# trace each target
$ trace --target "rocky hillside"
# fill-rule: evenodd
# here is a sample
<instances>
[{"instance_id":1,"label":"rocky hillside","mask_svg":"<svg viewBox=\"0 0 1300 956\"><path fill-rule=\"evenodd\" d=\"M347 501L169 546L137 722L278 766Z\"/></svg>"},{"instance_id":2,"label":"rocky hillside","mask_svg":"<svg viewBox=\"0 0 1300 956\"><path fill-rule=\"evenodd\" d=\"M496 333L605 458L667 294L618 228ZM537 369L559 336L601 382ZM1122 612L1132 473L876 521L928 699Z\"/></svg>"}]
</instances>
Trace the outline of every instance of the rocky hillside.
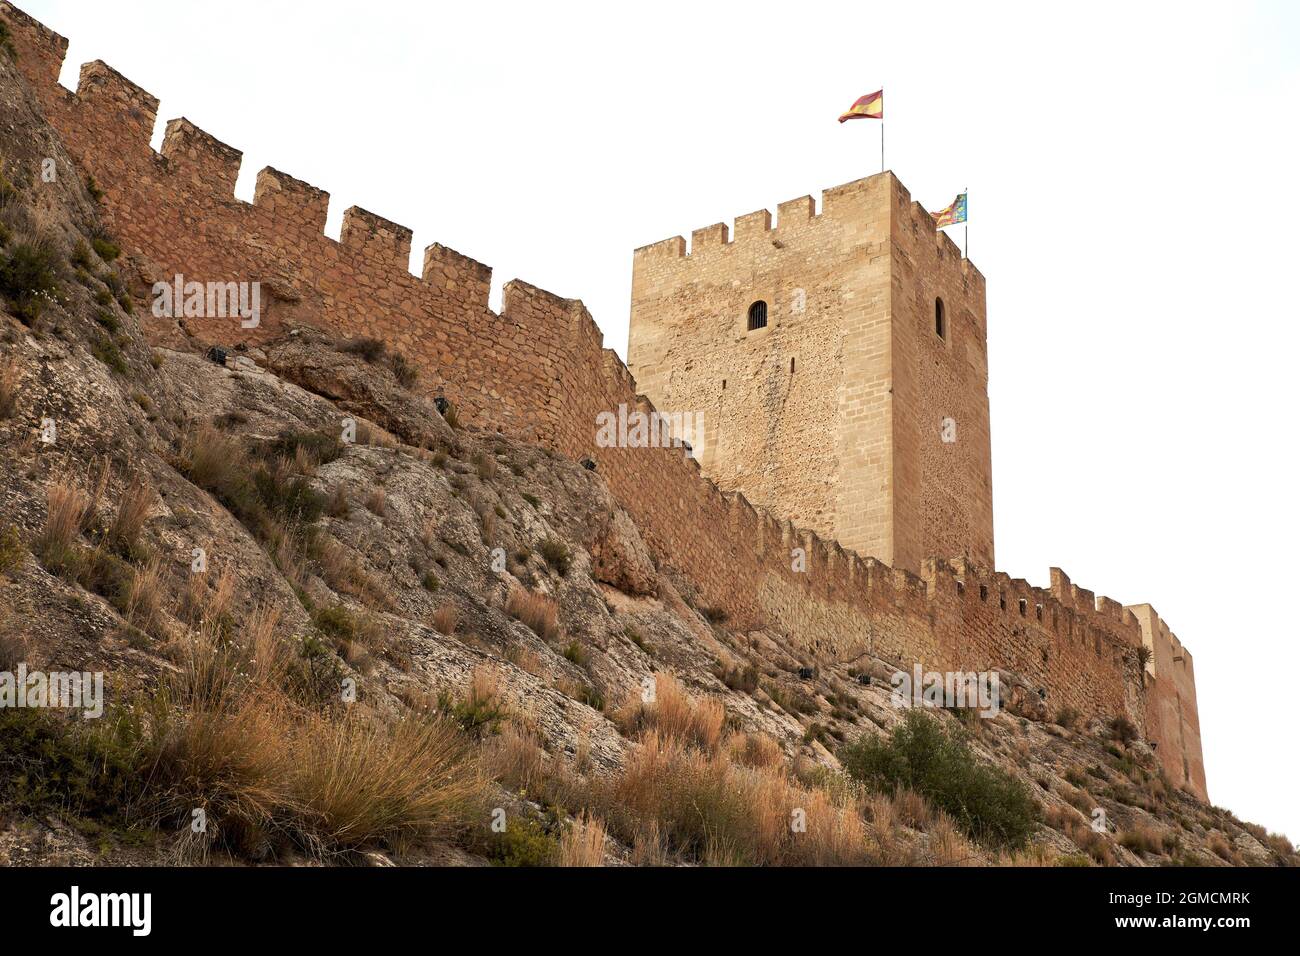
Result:
<instances>
[{"instance_id":1,"label":"rocky hillside","mask_svg":"<svg viewBox=\"0 0 1300 956\"><path fill-rule=\"evenodd\" d=\"M97 721L45 709L0 708L0 864L224 863L945 865L1294 864L1289 843L1169 786L1133 730L1022 704L987 721L966 712L909 716L891 705L889 677L901 662L812 660L774 633L734 631L649 549L596 470L501 435L460 428L454 408L433 402L439 384L376 341L335 342L307 325L260 349L223 353L211 325L141 326L152 276L122 253L103 226L95 193L44 122L6 52L0 52L0 458L0 672L103 672L109 707Z\"/></svg>"}]
</instances>

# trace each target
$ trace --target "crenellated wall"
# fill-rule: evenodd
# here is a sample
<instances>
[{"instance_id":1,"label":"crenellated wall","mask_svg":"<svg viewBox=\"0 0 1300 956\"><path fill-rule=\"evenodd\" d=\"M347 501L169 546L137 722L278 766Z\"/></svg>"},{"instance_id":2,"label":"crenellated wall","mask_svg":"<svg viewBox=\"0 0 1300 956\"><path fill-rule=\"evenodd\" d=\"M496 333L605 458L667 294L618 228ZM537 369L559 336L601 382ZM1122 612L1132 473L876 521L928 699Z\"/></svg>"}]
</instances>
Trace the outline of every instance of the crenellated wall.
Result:
<instances>
[{"instance_id":1,"label":"crenellated wall","mask_svg":"<svg viewBox=\"0 0 1300 956\"><path fill-rule=\"evenodd\" d=\"M927 555L964 555L992 567L994 558L984 279L890 172L824 190L820 214L809 196L778 204L776 221L766 209L736 218L731 234L724 223L693 231L689 255L680 236L635 251L628 363L646 394L662 408L704 415L705 433L701 463L709 478L860 552L916 572ZM750 310L758 302L766 307L766 325L750 328ZM943 335L935 331L938 302L944 311Z\"/></svg>"},{"instance_id":2,"label":"crenellated wall","mask_svg":"<svg viewBox=\"0 0 1300 956\"><path fill-rule=\"evenodd\" d=\"M461 409L462 419L543 443L570 457L590 456L662 565L690 579L700 606L724 609L737 629L771 628L823 659L849 661L867 653L936 670L1011 670L1044 691L1049 709L1069 705L1095 716L1128 714L1156 743L1167 768L1174 756L1199 769L1200 756L1190 658L1161 657L1162 635L1154 631L1156 680L1141 680L1138 649L1145 643L1140 615L1076 587L1057 569L1046 591L962 561L924 560L919 575L895 569L779 519L705 479L680 449L596 448L596 415L623 405L653 410L582 305L517 281L507 284L500 314L487 308L491 269L438 244L426 248L420 277L408 271L411 231L359 208L348 209L339 241L323 235L329 195L272 168L260 172L252 204L232 195L242 155L184 119L168 122L161 153L149 147L159 101L98 61L84 66L76 94L57 84L67 41L2 1L0 15L9 23L22 70L69 152L104 192L104 213L126 250L159 280L258 281L269 291L260 328L243 331L236 320L185 320L197 336L211 342L262 341L298 324L318 326L338 336L378 336L402 352ZM680 238L641 255L682 253ZM1203 797L1205 780L1193 770L1186 778ZM792 567L795 548L807 557L804 571ZM764 231L771 224L761 216L743 227ZM163 337L169 329L160 322L150 332Z\"/></svg>"}]
</instances>

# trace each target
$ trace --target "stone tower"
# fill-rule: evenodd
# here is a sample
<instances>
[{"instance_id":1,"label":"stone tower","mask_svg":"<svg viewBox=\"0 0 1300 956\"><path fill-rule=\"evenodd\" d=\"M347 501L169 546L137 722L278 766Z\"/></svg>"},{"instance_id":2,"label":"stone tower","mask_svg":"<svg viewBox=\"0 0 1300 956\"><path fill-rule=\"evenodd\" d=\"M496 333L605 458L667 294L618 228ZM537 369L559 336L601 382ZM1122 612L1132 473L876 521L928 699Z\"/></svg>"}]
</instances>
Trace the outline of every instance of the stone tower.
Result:
<instances>
[{"instance_id":1,"label":"stone tower","mask_svg":"<svg viewBox=\"0 0 1300 956\"><path fill-rule=\"evenodd\" d=\"M635 252L628 364L641 388L661 411L703 413L704 439L698 455L702 469L724 489L741 491L755 504L895 567L917 570L926 556L967 557L987 568L994 564L984 278L890 172L824 191L820 215L810 196L779 204L776 225L766 209L736 219L732 237L722 222L693 232L690 254L681 236L639 249Z\"/></svg>"}]
</instances>

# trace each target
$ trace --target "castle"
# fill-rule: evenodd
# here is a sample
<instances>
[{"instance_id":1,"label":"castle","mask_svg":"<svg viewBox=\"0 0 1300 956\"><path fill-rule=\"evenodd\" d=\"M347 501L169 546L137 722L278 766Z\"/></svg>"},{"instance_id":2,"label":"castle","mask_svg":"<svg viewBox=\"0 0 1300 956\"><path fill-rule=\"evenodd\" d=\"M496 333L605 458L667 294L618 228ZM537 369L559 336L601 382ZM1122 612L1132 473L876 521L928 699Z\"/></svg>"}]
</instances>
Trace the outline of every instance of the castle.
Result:
<instances>
[{"instance_id":1,"label":"castle","mask_svg":"<svg viewBox=\"0 0 1300 956\"><path fill-rule=\"evenodd\" d=\"M936 670L1006 670L1018 674L1050 708L1070 707L1092 717L1127 716L1152 743L1170 781L1206 799L1192 658L1149 605L1127 607L1074 585L1058 568L1044 590L994 571L983 278L888 172L824 192L820 216L809 197L779 205L776 228L765 210L737 219L732 241L724 224L695 232L689 257L680 237L636 251L630 360L638 378L609 350L584 306L515 280L506 284L500 313L487 307L491 269L437 243L424 250L422 275L409 273L412 231L360 208L346 210L339 240L324 235L329 194L270 167L259 172L252 204L233 196L242 155L183 118L168 122L160 153L150 147L159 101L100 61L83 65L75 94L58 84L67 40L0 0L20 69L76 166L58 175L92 176L102 192L101 211L145 285L182 275L199 281L256 282L266 292L259 326L246 329L233 320L189 323L189 332L223 344L268 342L294 326L313 325L339 337L380 337L421 368L424 385L455 402L465 424L501 430L573 458L591 458L663 568L690 582L698 606L725 612L730 628L775 630L820 659L848 664L866 654ZM622 405L651 414L652 400L705 411L706 435L697 459L670 448L605 447L596 441L596 421ZM161 345L178 335L175 324L144 312L141 325Z\"/></svg>"}]
</instances>

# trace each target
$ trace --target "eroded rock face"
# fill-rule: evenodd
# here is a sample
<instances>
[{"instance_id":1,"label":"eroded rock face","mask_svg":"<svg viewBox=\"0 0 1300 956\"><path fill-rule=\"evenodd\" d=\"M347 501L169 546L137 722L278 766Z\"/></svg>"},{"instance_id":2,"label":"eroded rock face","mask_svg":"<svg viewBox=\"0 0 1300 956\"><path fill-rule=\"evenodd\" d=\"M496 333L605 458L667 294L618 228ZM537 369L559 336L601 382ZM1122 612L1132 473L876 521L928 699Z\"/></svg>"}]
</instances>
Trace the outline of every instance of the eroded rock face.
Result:
<instances>
[{"instance_id":1,"label":"eroded rock face","mask_svg":"<svg viewBox=\"0 0 1300 956\"><path fill-rule=\"evenodd\" d=\"M600 524L590 546L594 577L599 581L612 586L630 595L647 596L656 593L657 571L653 560L634 524L622 510L614 510Z\"/></svg>"},{"instance_id":2,"label":"eroded rock face","mask_svg":"<svg viewBox=\"0 0 1300 956\"><path fill-rule=\"evenodd\" d=\"M401 386L393 369L393 363L405 361L386 351L370 360L357 361L354 355L339 351L327 337L311 329L302 329L264 349L266 368L277 375L329 400L339 409L364 416L410 445L427 448L449 447L455 443L452 430L431 401Z\"/></svg>"}]
</instances>

